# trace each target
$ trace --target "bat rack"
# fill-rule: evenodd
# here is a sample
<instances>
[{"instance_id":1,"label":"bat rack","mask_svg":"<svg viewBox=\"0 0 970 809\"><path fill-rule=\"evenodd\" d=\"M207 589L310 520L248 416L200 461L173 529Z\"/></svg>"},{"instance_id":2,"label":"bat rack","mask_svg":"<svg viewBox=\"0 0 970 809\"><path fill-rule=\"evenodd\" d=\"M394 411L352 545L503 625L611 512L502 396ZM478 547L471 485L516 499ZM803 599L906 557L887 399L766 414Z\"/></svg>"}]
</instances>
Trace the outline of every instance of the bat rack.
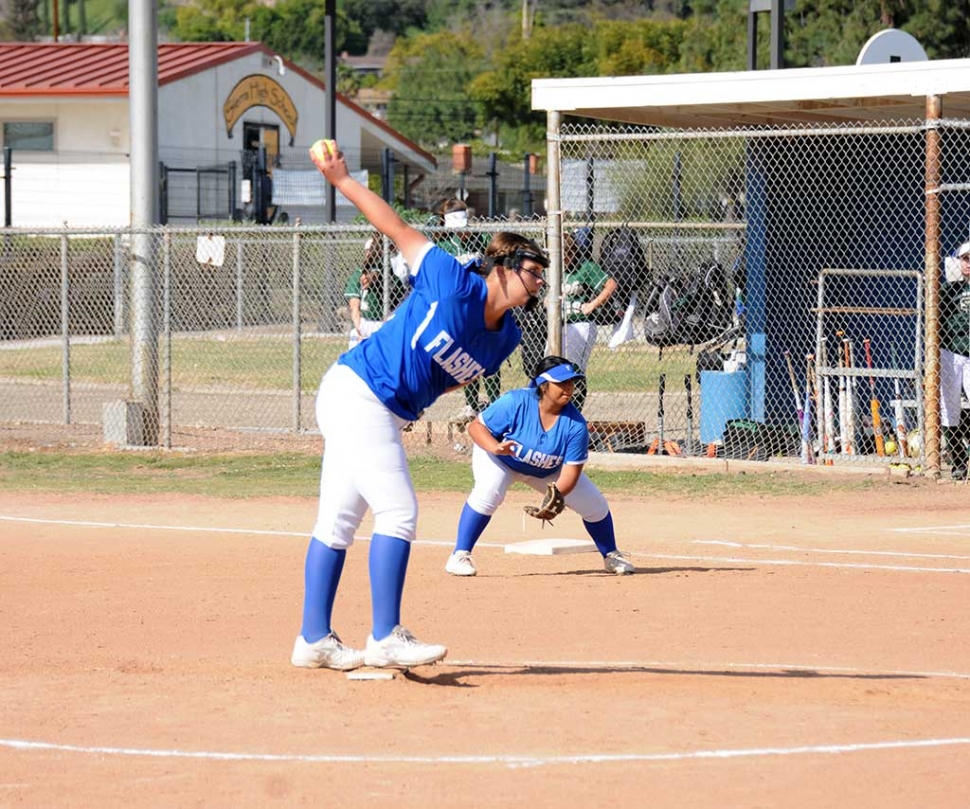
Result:
<instances>
[{"instance_id":1,"label":"bat rack","mask_svg":"<svg viewBox=\"0 0 970 809\"><path fill-rule=\"evenodd\" d=\"M826 379L837 383L841 377L856 389L855 412L849 421L858 424L856 417L863 403L869 403L868 383L869 378L909 380L913 391L920 390L922 375L923 337L922 332L923 290L923 271L901 270L826 268L820 271L817 282L817 305L812 311L816 314L815 375L820 392ZM824 349L827 337L836 329L843 329L848 318L913 318L911 340L913 367L903 368L867 367L862 348L863 339L873 334L851 334L856 350L854 368L831 366ZM834 279L845 277L878 281L883 285L895 282L900 293L894 297L915 301L915 307L826 305L826 285ZM923 401L919 395L912 398L901 397L901 405L908 411L916 410L916 427L922 436L924 422ZM852 460L859 461L863 456L854 452L844 453L841 446L837 452L824 452L818 457L835 462ZM826 418L820 406L817 411L816 437L819 447L825 447ZM893 334L899 334L900 342L909 340L900 329ZM857 447L855 436L851 436L850 446ZM872 333L884 332L882 327L872 329ZM886 404L896 404L896 399L887 399ZM912 284L911 290L902 291Z\"/></svg>"}]
</instances>

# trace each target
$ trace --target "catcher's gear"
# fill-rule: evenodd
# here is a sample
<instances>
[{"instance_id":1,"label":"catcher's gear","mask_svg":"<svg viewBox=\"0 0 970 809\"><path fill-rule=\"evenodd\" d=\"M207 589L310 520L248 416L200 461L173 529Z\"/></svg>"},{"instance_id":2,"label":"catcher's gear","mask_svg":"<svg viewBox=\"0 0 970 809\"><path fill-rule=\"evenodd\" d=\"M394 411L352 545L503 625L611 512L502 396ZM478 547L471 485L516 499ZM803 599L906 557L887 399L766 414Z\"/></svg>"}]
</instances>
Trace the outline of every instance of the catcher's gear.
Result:
<instances>
[{"instance_id":1,"label":"catcher's gear","mask_svg":"<svg viewBox=\"0 0 970 809\"><path fill-rule=\"evenodd\" d=\"M563 496L554 483L549 483L547 487L547 491L541 503L538 507L534 506L524 506L525 513L534 518L550 522L556 517L561 514L565 507L565 501Z\"/></svg>"}]
</instances>

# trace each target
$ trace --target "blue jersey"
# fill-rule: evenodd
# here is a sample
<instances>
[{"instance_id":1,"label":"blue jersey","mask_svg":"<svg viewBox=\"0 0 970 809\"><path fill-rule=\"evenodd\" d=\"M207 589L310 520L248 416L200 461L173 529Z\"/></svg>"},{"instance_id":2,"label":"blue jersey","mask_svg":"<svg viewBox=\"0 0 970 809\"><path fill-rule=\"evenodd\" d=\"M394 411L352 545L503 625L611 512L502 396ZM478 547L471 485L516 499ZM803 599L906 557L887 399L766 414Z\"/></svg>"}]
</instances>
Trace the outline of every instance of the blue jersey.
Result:
<instances>
[{"instance_id":1,"label":"blue jersey","mask_svg":"<svg viewBox=\"0 0 970 809\"><path fill-rule=\"evenodd\" d=\"M535 477L545 477L560 469L565 464L584 464L588 458L589 433L586 421L577 408L570 403L563 410L552 427L547 432L541 424L536 389L530 388L509 391L482 412L480 418L496 440L513 440L516 444L511 455L496 455L496 459L516 472Z\"/></svg>"},{"instance_id":2,"label":"blue jersey","mask_svg":"<svg viewBox=\"0 0 970 809\"><path fill-rule=\"evenodd\" d=\"M408 278L414 289L381 329L339 358L338 362L349 367L364 380L380 401L397 416L412 422L446 390L495 373L518 345L522 334L509 312L504 314L497 330L487 330L484 317L487 290L484 278L462 268L455 258L429 243Z\"/></svg>"}]
</instances>

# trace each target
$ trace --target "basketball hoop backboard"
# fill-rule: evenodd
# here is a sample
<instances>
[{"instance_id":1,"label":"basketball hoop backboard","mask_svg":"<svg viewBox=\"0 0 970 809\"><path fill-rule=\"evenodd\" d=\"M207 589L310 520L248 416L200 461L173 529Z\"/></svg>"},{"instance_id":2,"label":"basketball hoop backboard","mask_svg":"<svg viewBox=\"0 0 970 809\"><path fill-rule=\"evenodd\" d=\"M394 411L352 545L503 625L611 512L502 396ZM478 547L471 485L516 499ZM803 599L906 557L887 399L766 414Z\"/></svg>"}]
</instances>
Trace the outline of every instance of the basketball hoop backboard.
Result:
<instances>
[{"instance_id":1,"label":"basketball hoop backboard","mask_svg":"<svg viewBox=\"0 0 970 809\"><path fill-rule=\"evenodd\" d=\"M856 65L869 65L905 62L928 61L928 57L921 45L912 35L898 29L890 28L879 32L872 36L863 46L857 59Z\"/></svg>"}]
</instances>

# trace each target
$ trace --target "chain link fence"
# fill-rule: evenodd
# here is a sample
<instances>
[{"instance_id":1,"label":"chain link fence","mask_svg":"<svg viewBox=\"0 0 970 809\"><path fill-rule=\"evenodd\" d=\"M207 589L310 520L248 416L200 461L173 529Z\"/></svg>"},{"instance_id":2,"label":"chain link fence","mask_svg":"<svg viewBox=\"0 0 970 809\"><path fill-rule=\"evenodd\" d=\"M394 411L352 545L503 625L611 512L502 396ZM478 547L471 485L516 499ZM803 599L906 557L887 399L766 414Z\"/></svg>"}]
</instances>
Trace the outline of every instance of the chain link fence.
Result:
<instances>
[{"instance_id":1,"label":"chain link fence","mask_svg":"<svg viewBox=\"0 0 970 809\"><path fill-rule=\"evenodd\" d=\"M0 423L99 426L108 442L138 444L142 434L131 426L135 357L150 356L152 365L143 371L157 388L157 414L141 417L156 420L159 445L180 447L205 435L207 446L244 450L257 434L315 434L314 396L322 374L351 343L352 326L347 297L348 283L364 264L365 244L376 233L367 225L337 225L326 227L238 227L218 231L195 228L160 228L145 232L89 230L5 231L0 268ZM433 423L441 424L437 443L449 446L462 427L463 393L455 392L442 397L413 431L427 442L434 439ZM132 247L135 235L146 237L150 247L152 311L133 314ZM396 279L394 246L377 236L379 283L369 289L392 312L406 288ZM483 237L499 229L514 229L542 242L542 221L517 224L479 224L468 235ZM514 356L501 376L505 389L526 384L520 360ZM135 322L136 316L153 324L148 339ZM429 237L442 241L448 232L429 227Z\"/></svg>"},{"instance_id":2,"label":"chain link fence","mask_svg":"<svg viewBox=\"0 0 970 809\"><path fill-rule=\"evenodd\" d=\"M561 199L561 250L552 249L551 321L542 310L522 320L523 343L491 384L442 397L411 430L414 445L464 447L463 419L503 391L524 385L536 360L550 349L582 364L589 379L580 396L595 451L719 457L841 465L923 461L925 419L939 404L928 378L927 325L936 325L935 291L926 287L928 198L938 199L937 240L947 254L967 238L970 219L966 124L916 121L882 125L682 132L648 131L565 124L559 134L559 164L549 170ZM314 435L313 399L320 376L348 345L351 326L344 289L364 260L364 243L374 232L364 224L304 227L161 228L150 231L154 331L148 346L158 384L158 444L190 445L200 430L218 432L224 448L245 449L257 434ZM142 356L144 335L132 339L131 231L4 231L0 264L0 423L90 424L117 438L132 391L133 358ZM465 238L479 244L496 230L516 230L545 244L549 221L470 221ZM390 312L396 304L393 247L381 241L381 297ZM939 177L928 196L927 141L932 131L939 147ZM455 234L428 227L429 237L440 242ZM562 345L547 345L561 331Z\"/></svg>"},{"instance_id":3,"label":"chain link fence","mask_svg":"<svg viewBox=\"0 0 970 809\"><path fill-rule=\"evenodd\" d=\"M621 410L626 424L606 424L595 437L606 450L835 464L922 462L923 275L926 124L907 122L872 127L849 126L676 132L564 124L559 134L565 277L569 279L569 234L582 239L594 232L592 259L616 279L626 272L610 241L620 230L634 233L644 271L625 284L635 296L625 324L596 327L589 364L590 416L613 420ZM966 237L967 211L950 210L945 243L954 246ZM604 400L625 404L604 412ZM960 158L951 164L957 174L966 167ZM563 327L566 348L574 326Z\"/></svg>"}]
</instances>

